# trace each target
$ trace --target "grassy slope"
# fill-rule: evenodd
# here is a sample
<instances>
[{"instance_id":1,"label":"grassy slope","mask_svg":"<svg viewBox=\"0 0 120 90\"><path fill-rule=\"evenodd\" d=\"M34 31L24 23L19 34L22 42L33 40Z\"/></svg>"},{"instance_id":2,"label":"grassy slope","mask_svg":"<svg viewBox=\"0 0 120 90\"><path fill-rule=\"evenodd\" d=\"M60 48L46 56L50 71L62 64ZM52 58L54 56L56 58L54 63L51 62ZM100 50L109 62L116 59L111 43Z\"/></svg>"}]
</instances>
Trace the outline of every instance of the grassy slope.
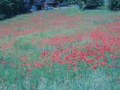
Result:
<instances>
[{"instance_id":1,"label":"grassy slope","mask_svg":"<svg viewBox=\"0 0 120 90\"><path fill-rule=\"evenodd\" d=\"M107 67L102 68L98 68L95 71L84 67L84 63L79 65L85 68L83 68L73 73L71 68L70 70L66 70L67 66L65 65L62 66L58 64L54 64L54 67L49 68L51 67L46 66L41 69L34 68L30 74L26 73L29 67L30 66L17 66L20 62L18 61L18 57L22 55L28 55L31 53L33 55L29 61L30 63L32 59L36 59L37 62L37 58L39 55L39 50L41 50L41 48L36 46L37 45L35 44L40 42L41 38L52 37L57 36L55 35L63 34L68 35L68 33L73 34L81 30L81 31L85 30L89 31L90 28L93 28L104 23L107 23L105 19L107 18L108 21L114 18L114 14L108 11L107 15L106 13L100 13L101 15L96 11L88 12L90 11L84 11L78 12L78 8L74 7L70 10L61 10L59 11L57 10L53 12L57 15L55 17L65 14L71 17L77 14L81 16L83 21L78 23L82 26L82 30L81 28L76 29L72 28L72 29L61 27L63 28L50 28L45 24L39 28L47 28L47 30L45 31L30 34L26 35L17 36L12 38L14 43L16 42L16 48L12 47L11 47L5 51L2 52L3 49L1 48L0 56L1 60L7 60L11 62L13 62L16 64L11 65L12 67L9 66L9 63L5 64L0 64L0 73L1 71L0 75L0 90L50 90L118 90L120 89L119 84L119 80L117 80L120 74L119 70L117 70L114 68L110 69ZM10 24L12 20L12 22L25 21L20 19L23 16L19 16L9 20L4 21L1 23L5 23ZM2 39L1 40L0 46L1 45L7 42L10 42L11 39L8 39L11 37L6 37ZM31 41L30 39L32 39L36 40L36 43L29 46L32 47L27 49L27 48ZM31 14L29 15L25 15L25 20L31 18L37 14ZM45 16L46 15L52 11L44 12L45 11L41 12L37 12L40 13ZM23 43L23 48L22 48L20 43L18 42L21 40L27 44ZM101 22L99 21L102 16L106 16L102 18ZM50 20L51 16L48 18L49 17L45 17ZM118 16L119 17L118 13L114 13ZM93 12L97 14L97 15L93 14ZM17 41L14 41L14 39L17 40ZM41 47L45 48L47 47ZM93 22L96 21L95 23Z\"/></svg>"}]
</instances>

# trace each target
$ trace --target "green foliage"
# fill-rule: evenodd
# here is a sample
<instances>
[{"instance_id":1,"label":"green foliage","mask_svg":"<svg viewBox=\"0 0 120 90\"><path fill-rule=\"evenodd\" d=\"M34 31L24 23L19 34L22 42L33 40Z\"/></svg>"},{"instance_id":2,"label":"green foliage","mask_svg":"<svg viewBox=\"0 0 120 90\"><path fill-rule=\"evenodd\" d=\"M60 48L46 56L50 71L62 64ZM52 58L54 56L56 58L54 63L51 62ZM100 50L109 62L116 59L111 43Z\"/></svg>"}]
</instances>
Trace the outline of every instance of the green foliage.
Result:
<instances>
[{"instance_id":1,"label":"green foliage","mask_svg":"<svg viewBox=\"0 0 120 90\"><path fill-rule=\"evenodd\" d=\"M1 0L0 3L0 14L6 14L8 18L11 17L15 16L17 14L21 12L19 12L20 10L19 9L24 7L25 0Z\"/></svg>"},{"instance_id":2,"label":"green foliage","mask_svg":"<svg viewBox=\"0 0 120 90\"><path fill-rule=\"evenodd\" d=\"M114 11L118 9L116 8L120 8L120 0L111 0L111 1L108 7L109 7L110 10L114 10Z\"/></svg>"}]
</instances>

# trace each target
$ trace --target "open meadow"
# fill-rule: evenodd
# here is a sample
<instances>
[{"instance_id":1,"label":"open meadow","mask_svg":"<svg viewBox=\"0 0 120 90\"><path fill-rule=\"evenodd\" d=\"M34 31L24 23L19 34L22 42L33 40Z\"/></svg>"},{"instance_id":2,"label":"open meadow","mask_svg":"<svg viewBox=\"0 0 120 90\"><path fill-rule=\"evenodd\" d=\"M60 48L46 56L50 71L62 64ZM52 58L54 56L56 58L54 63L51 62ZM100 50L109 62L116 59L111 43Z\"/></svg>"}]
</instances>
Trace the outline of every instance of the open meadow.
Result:
<instances>
[{"instance_id":1,"label":"open meadow","mask_svg":"<svg viewBox=\"0 0 120 90\"><path fill-rule=\"evenodd\" d=\"M39 11L35 13L26 14L17 16L13 18L5 20L0 22L0 90L120 90L120 11L114 12L106 10L79 10L78 6L73 6L59 9Z\"/></svg>"}]
</instances>

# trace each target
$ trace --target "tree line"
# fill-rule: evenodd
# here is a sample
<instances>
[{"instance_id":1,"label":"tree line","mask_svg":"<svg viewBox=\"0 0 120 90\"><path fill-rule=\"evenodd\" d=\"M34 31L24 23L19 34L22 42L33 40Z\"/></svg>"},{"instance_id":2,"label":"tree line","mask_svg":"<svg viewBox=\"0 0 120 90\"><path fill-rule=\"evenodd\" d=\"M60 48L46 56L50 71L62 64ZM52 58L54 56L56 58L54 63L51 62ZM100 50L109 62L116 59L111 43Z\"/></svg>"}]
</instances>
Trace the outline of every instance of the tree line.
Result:
<instances>
[{"instance_id":1,"label":"tree line","mask_svg":"<svg viewBox=\"0 0 120 90\"><path fill-rule=\"evenodd\" d=\"M30 13L31 7L32 5L36 5L34 6L37 7L38 11L39 9L40 11L43 6L44 8L44 4L46 0L0 0L0 19L2 14L3 16L4 14L3 18L4 20L4 17L10 18L15 16L16 15L24 13ZM106 4L106 2L110 4L108 6L110 10L115 10L120 7L120 0L48 0L52 3L57 2L54 4L64 3L68 3L73 4L71 5L77 4L81 7L85 5L87 6L88 4L88 7L91 3L91 5L93 4L98 5L102 5Z\"/></svg>"}]
</instances>

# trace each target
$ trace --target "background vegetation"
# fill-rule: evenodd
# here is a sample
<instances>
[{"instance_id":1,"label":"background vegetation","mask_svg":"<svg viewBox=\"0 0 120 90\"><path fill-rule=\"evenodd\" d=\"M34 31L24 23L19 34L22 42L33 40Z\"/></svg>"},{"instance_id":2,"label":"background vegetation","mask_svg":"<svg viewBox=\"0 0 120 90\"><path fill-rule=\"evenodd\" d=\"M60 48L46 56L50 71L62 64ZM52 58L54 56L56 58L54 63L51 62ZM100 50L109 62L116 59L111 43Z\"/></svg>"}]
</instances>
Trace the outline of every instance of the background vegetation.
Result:
<instances>
[{"instance_id":1,"label":"background vegetation","mask_svg":"<svg viewBox=\"0 0 120 90\"><path fill-rule=\"evenodd\" d=\"M47 0L41 0L43 1L37 0L1 0L0 3L0 19L10 18L19 14L25 13L29 13L32 5L35 4L36 4L37 8L40 8L41 7L41 3L43 3ZM103 5L106 0L54 0L54 2L61 3L69 3L73 5L77 4L81 5L80 3L84 1L86 5L87 4L90 4ZM120 5L120 4L119 0L110 0L110 2L109 9L112 10L116 10ZM42 5L43 7L45 6L43 5Z\"/></svg>"}]
</instances>

